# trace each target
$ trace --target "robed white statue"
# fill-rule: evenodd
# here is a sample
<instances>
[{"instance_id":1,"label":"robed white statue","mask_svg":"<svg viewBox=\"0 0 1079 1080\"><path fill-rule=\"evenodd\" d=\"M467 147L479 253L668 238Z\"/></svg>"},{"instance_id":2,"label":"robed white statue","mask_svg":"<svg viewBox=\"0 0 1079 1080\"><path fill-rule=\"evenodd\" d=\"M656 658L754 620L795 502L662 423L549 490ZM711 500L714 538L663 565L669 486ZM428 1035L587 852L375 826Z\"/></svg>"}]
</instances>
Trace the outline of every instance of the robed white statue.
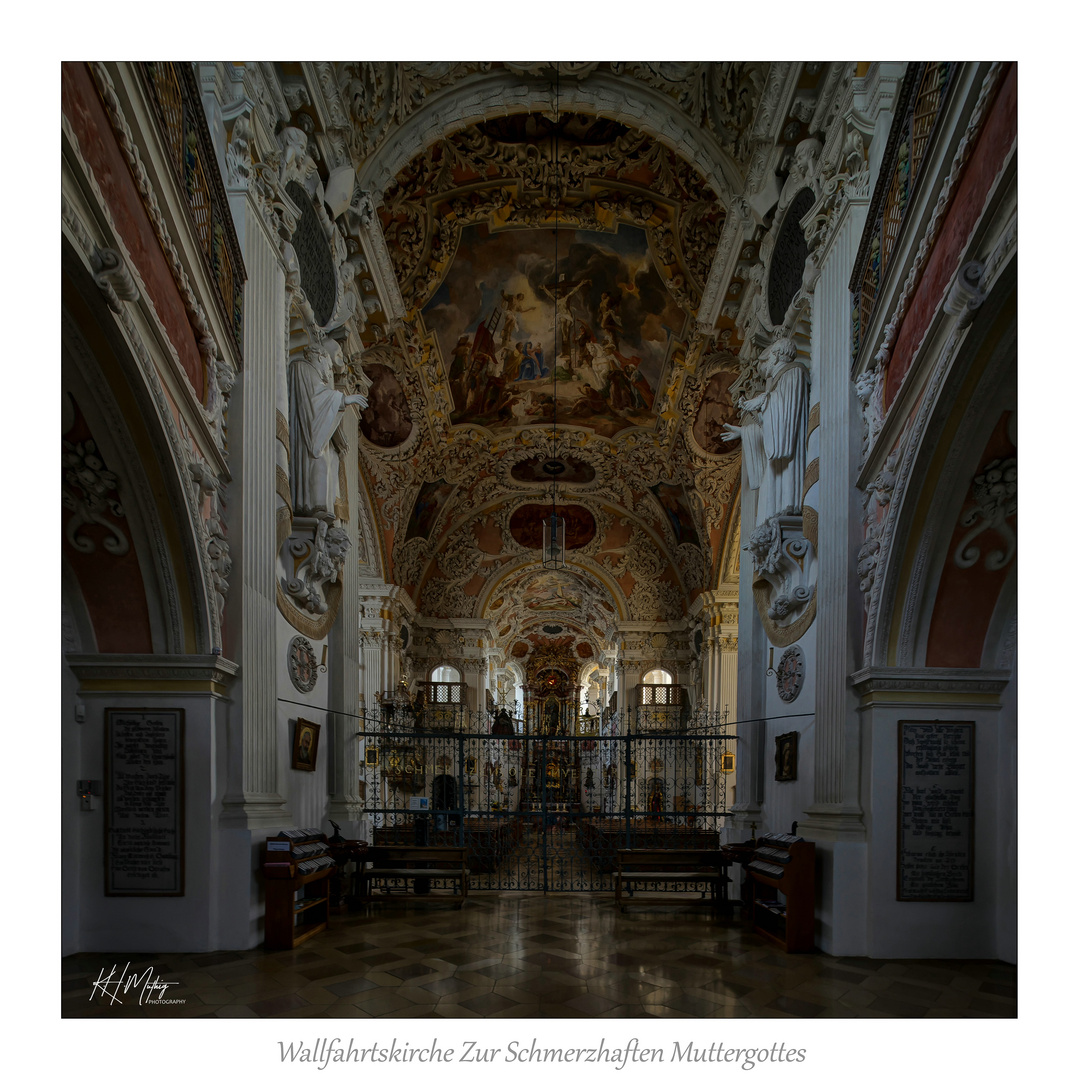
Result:
<instances>
[{"instance_id":1,"label":"robed white statue","mask_svg":"<svg viewBox=\"0 0 1079 1080\"><path fill-rule=\"evenodd\" d=\"M727 442L741 437L748 484L758 492L755 526L759 526L776 514L801 514L806 458L806 432L808 421L809 381L807 368L798 361L796 347L790 339L781 339L771 345L764 358L761 369L765 382L764 390L757 396L739 401L742 418L741 426L725 424L727 432L720 437Z\"/></svg>"},{"instance_id":2,"label":"robed white statue","mask_svg":"<svg viewBox=\"0 0 1079 1080\"><path fill-rule=\"evenodd\" d=\"M334 387L335 370L345 370L340 346L330 338L322 343L311 345L290 365L288 374L290 453L290 481L294 512L299 516L335 515L335 502L340 497L339 472L339 450L344 449L338 431L344 408L353 403L365 408L368 400L362 395L348 395Z\"/></svg>"}]
</instances>

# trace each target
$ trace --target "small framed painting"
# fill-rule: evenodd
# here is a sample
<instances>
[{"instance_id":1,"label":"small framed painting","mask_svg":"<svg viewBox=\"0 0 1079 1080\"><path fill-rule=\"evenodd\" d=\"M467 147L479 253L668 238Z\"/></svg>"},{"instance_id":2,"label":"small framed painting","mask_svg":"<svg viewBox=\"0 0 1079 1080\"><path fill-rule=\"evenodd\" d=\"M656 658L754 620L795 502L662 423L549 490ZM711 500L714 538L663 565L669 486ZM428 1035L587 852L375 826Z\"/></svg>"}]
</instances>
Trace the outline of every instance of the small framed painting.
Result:
<instances>
[{"instance_id":1,"label":"small framed painting","mask_svg":"<svg viewBox=\"0 0 1079 1080\"><path fill-rule=\"evenodd\" d=\"M779 782L792 781L797 780L797 752L798 732L794 731L780 735L775 738L776 747L775 756L775 780Z\"/></svg>"},{"instance_id":2,"label":"small framed painting","mask_svg":"<svg viewBox=\"0 0 1079 1080\"><path fill-rule=\"evenodd\" d=\"M292 768L307 771L315 771L316 765L320 726L299 717L295 724L294 738L292 756Z\"/></svg>"}]
</instances>

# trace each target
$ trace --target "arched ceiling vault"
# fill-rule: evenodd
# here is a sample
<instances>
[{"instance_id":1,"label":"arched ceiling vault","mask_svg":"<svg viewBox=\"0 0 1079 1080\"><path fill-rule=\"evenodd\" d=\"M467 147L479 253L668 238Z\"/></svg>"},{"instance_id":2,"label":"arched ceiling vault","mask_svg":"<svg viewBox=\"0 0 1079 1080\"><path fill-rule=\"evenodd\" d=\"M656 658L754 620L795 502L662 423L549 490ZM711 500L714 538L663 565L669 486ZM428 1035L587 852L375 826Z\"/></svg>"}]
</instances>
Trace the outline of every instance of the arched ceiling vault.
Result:
<instances>
[{"instance_id":1,"label":"arched ceiling vault","mask_svg":"<svg viewBox=\"0 0 1079 1080\"><path fill-rule=\"evenodd\" d=\"M755 136L770 118L775 93L765 94L770 73L775 85L785 65L684 62L593 62L559 64L557 86L557 110L604 117L636 128L658 140L695 167L724 203L741 189L754 163ZM378 197L413 156L439 138L455 134L461 127L514 113L555 114L555 70L550 63L525 64L495 63L398 64L387 62L340 63L337 68L338 89L351 121L350 148L361 185Z\"/></svg>"},{"instance_id":2,"label":"arched ceiling vault","mask_svg":"<svg viewBox=\"0 0 1079 1080\"><path fill-rule=\"evenodd\" d=\"M369 308L364 369L373 382L361 425L361 453L370 476L388 575L410 595L420 618L490 619L494 644L516 659L558 646L581 661L598 655L622 621L679 624L696 595L719 578L740 471L739 445L720 438L736 414L730 396L741 343L732 317L721 317L710 337L696 331L696 316L724 236L729 204L745 187L778 104L768 65L563 65L556 116L549 66L344 64L336 67L342 105L350 112L349 150L376 212L388 262L404 301L405 318L392 324ZM567 568L554 574L540 565L540 523L551 507L551 484L541 466L552 457L566 466L555 490L567 527Z\"/></svg>"}]
</instances>

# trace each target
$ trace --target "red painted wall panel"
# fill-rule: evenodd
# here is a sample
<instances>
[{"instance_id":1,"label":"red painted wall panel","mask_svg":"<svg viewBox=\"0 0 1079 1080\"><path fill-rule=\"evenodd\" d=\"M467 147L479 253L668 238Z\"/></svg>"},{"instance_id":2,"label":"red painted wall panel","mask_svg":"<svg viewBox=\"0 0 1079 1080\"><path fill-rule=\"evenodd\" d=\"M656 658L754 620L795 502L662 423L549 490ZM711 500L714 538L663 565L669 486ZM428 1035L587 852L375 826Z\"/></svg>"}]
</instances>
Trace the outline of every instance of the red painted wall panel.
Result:
<instances>
[{"instance_id":1,"label":"red painted wall panel","mask_svg":"<svg viewBox=\"0 0 1079 1080\"><path fill-rule=\"evenodd\" d=\"M937 240L900 328L888 367L885 389L885 405L890 406L910 366L914 354L967 247L970 236L983 210L989 191L1015 140L1017 131L1017 66L1012 64L1005 75L975 147L969 159Z\"/></svg>"},{"instance_id":2,"label":"red painted wall panel","mask_svg":"<svg viewBox=\"0 0 1079 1080\"><path fill-rule=\"evenodd\" d=\"M174 347L198 399L204 401L204 382L203 363L187 313L124 156L117 142L89 71L83 63L63 63L61 67L62 93L62 111L72 125L83 157L91 168L110 210L114 222L146 287L149 297Z\"/></svg>"},{"instance_id":3,"label":"red painted wall panel","mask_svg":"<svg viewBox=\"0 0 1079 1080\"><path fill-rule=\"evenodd\" d=\"M926 666L973 668L980 666L987 630L1009 570L1008 566L995 570L986 569L986 558L991 552L1007 549L1007 540L991 529L982 532L974 542L981 552L980 560L970 568L959 567L954 560L956 550L970 529L959 524L966 512L977 504L969 496L961 509L949 544L947 559L941 575L927 642ZM1012 412L1005 412L991 435L974 476L979 474L992 459L1014 457L1015 450L1007 431ZM1014 530L1017 521L1013 516L1008 522Z\"/></svg>"}]
</instances>

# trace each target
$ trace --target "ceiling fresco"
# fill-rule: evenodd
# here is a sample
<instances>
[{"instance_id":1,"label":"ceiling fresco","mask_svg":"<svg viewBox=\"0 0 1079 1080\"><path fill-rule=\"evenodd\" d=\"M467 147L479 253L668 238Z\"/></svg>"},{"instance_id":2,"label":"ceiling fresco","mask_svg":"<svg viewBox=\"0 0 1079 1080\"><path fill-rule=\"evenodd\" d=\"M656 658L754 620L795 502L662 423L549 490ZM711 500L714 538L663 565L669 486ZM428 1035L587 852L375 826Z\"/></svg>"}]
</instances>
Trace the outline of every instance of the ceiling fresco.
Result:
<instances>
[{"instance_id":1,"label":"ceiling fresco","mask_svg":"<svg viewBox=\"0 0 1079 1080\"><path fill-rule=\"evenodd\" d=\"M740 446L720 437L737 414L730 396L740 343L729 325L703 336L695 322L711 266L722 243L726 210L706 177L655 138L611 119L569 113L558 120L536 112L470 124L427 145L389 180L376 211L407 313L391 334L374 322L364 369L373 381L360 439L381 526L386 572L427 620L490 619L492 644L528 664L560 653L579 662L599 657L623 622L679 625L697 594L715 584L738 493ZM550 513L552 482L543 465L554 457L564 466L553 489L567 528L567 567L546 572L539 561L543 519Z\"/></svg>"},{"instance_id":2,"label":"ceiling fresco","mask_svg":"<svg viewBox=\"0 0 1079 1080\"><path fill-rule=\"evenodd\" d=\"M450 357L448 377L453 403L452 422L500 427L559 423L585 427L607 437L631 425L654 426L657 395L672 346L680 341L687 319L657 271L644 230L626 225L609 234L577 230L514 230L491 235L483 225L464 229L454 260L443 282L422 311L425 324L435 332L443 357ZM556 245L561 253L556 271L554 257Z\"/></svg>"}]
</instances>

